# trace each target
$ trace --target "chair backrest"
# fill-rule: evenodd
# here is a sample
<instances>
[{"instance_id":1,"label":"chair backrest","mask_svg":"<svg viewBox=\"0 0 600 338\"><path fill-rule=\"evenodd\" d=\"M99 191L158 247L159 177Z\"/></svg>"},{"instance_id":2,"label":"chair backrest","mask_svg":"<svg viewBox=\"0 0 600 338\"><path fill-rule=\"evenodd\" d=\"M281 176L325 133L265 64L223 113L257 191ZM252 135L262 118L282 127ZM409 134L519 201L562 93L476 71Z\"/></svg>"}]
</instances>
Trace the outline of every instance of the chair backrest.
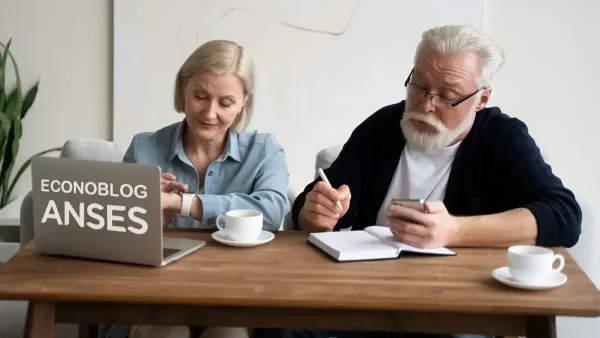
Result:
<instances>
[{"instance_id":1,"label":"chair backrest","mask_svg":"<svg viewBox=\"0 0 600 338\"><path fill-rule=\"evenodd\" d=\"M113 162L121 162L127 149L118 144L113 142L99 139L87 138L76 139L68 140L64 145L60 157L89 160L95 160Z\"/></svg>"},{"instance_id":2,"label":"chair backrest","mask_svg":"<svg viewBox=\"0 0 600 338\"><path fill-rule=\"evenodd\" d=\"M315 163L315 174L314 178L316 179L318 176L318 169L320 168L325 169L330 167L333 162L339 155L342 149L343 145L334 145L327 148L321 150L317 153Z\"/></svg>"},{"instance_id":3,"label":"chair backrest","mask_svg":"<svg viewBox=\"0 0 600 338\"><path fill-rule=\"evenodd\" d=\"M121 162L127 149L113 142L99 139L87 138L70 139L65 143L61 152L60 157L90 160L108 161L115 162ZM33 212L31 191L24 198L20 210L20 246L22 247L33 239Z\"/></svg>"}]
</instances>

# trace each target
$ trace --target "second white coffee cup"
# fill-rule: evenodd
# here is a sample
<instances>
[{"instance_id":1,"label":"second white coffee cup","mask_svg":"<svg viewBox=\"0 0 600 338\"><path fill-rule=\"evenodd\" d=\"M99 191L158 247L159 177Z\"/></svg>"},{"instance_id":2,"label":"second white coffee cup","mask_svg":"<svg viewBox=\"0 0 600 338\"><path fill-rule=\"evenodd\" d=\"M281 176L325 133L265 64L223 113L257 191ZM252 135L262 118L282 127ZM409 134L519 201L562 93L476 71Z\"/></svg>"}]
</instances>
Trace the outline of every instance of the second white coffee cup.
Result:
<instances>
[{"instance_id":1,"label":"second white coffee cup","mask_svg":"<svg viewBox=\"0 0 600 338\"><path fill-rule=\"evenodd\" d=\"M565 263L564 257L560 254L556 254L551 250L543 247L528 245L518 245L509 247L507 255L508 266L510 275L518 282L526 284L543 284L547 282L549 277L553 274L562 271ZM552 268L557 259L559 262L558 268Z\"/></svg>"},{"instance_id":2,"label":"second white coffee cup","mask_svg":"<svg viewBox=\"0 0 600 338\"><path fill-rule=\"evenodd\" d=\"M223 215L218 216L216 223L217 228L223 232L234 241L243 242L248 242L255 241L261 233L263 224L263 215L261 212L254 210L233 210L227 212Z\"/></svg>"}]
</instances>

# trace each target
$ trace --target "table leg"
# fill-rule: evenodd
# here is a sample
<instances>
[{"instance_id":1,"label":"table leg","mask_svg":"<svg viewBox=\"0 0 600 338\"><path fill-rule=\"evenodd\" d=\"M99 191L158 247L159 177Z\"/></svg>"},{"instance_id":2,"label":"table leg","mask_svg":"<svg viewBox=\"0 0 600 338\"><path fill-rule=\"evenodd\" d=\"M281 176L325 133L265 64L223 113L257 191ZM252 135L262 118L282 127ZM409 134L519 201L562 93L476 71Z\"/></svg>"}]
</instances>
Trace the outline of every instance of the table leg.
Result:
<instances>
[{"instance_id":1,"label":"table leg","mask_svg":"<svg viewBox=\"0 0 600 338\"><path fill-rule=\"evenodd\" d=\"M554 316L531 316L527 318L526 329L526 338L556 338L556 325Z\"/></svg>"},{"instance_id":2,"label":"table leg","mask_svg":"<svg viewBox=\"0 0 600 338\"><path fill-rule=\"evenodd\" d=\"M99 325L97 324L79 324L79 338L96 338L98 335Z\"/></svg>"},{"instance_id":3,"label":"table leg","mask_svg":"<svg viewBox=\"0 0 600 338\"><path fill-rule=\"evenodd\" d=\"M25 330L25 337L28 338L40 337L51 338L56 338L55 303L49 302L42 302L30 301L28 306Z\"/></svg>"}]
</instances>

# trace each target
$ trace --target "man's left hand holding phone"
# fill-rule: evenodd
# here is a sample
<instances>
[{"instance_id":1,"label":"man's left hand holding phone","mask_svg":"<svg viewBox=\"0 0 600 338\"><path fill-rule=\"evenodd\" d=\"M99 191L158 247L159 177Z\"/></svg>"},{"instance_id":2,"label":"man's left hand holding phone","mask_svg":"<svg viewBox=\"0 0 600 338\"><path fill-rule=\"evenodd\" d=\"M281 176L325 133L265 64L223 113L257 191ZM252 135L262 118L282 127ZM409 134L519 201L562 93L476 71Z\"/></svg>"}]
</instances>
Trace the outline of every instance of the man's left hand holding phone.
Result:
<instances>
[{"instance_id":1,"label":"man's left hand holding phone","mask_svg":"<svg viewBox=\"0 0 600 338\"><path fill-rule=\"evenodd\" d=\"M433 202L415 199L393 199L388 209L387 223L395 238L401 242L419 248L438 248L451 245L458 233L458 223L455 217L451 216L442 201L437 201Z\"/></svg>"}]
</instances>

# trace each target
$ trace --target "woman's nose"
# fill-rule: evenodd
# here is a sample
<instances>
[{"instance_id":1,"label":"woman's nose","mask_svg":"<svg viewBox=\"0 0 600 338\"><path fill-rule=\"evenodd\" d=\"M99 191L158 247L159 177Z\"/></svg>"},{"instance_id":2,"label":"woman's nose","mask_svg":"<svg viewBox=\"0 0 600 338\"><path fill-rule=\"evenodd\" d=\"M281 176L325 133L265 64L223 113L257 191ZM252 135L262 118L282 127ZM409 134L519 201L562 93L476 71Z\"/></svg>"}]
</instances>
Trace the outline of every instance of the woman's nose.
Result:
<instances>
[{"instance_id":1,"label":"woman's nose","mask_svg":"<svg viewBox=\"0 0 600 338\"><path fill-rule=\"evenodd\" d=\"M209 118L211 119L217 116L217 114L218 102L214 101L211 100L210 103L205 106L202 112L204 116Z\"/></svg>"}]
</instances>

